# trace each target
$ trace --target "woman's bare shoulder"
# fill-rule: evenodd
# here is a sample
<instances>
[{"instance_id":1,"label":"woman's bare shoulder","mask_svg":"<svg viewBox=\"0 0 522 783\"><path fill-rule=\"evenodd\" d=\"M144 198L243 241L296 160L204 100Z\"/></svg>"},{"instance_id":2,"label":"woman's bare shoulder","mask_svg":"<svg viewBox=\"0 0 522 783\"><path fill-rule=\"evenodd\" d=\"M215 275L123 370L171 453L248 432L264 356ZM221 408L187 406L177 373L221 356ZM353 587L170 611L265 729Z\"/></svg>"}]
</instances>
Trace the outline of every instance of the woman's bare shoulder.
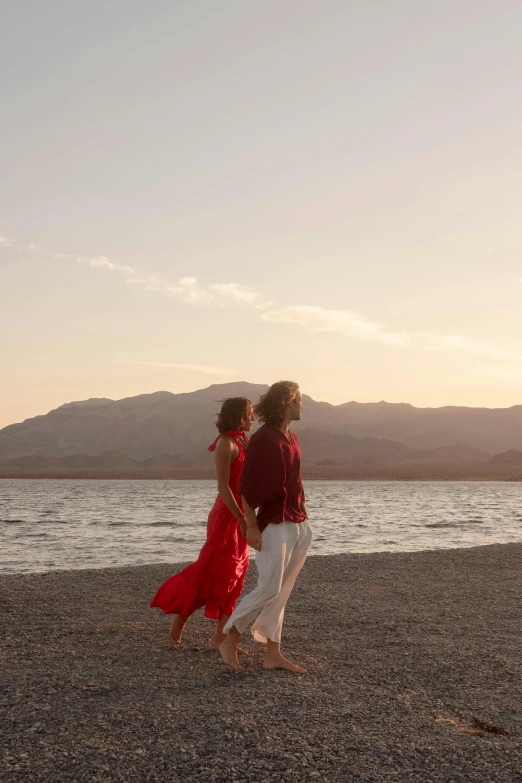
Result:
<instances>
[{"instance_id":1,"label":"woman's bare shoulder","mask_svg":"<svg viewBox=\"0 0 522 783\"><path fill-rule=\"evenodd\" d=\"M227 435L223 434L219 440L216 447L216 451L221 453L225 453L233 451L239 449L234 439Z\"/></svg>"}]
</instances>

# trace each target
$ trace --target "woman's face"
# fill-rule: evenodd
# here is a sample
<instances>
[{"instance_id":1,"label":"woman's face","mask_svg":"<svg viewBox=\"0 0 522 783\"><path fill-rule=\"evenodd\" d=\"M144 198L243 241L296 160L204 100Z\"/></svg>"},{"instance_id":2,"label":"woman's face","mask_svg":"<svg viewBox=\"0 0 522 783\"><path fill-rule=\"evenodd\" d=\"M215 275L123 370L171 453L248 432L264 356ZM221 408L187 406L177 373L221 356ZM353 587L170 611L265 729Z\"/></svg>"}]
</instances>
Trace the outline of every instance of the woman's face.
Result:
<instances>
[{"instance_id":1,"label":"woman's face","mask_svg":"<svg viewBox=\"0 0 522 783\"><path fill-rule=\"evenodd\" d=\"M246 413L242 420L241 425L241 429L247 432L251 430L255 417L253 410L253 406L249 405Z\"/></svg>"}]
</instances>

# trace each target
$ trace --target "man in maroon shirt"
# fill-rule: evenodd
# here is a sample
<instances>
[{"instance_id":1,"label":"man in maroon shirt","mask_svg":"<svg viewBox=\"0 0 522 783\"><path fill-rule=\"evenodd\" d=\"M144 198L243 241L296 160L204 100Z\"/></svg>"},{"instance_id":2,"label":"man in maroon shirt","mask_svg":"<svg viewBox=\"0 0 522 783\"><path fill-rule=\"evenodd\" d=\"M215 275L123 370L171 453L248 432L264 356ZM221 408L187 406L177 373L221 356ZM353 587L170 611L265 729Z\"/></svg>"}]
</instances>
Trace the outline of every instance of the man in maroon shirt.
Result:
<instances>
[{"instance_id":1,"label":"man in maroon shirt","mask_svg":"<svg viewBox=\"0 0 522 783\"><path fill-rule=\"evenodd\" d=\"M225 626L226 638L219 648L223 661L232 668L241 669L237 656L237 643L242 632L255 620L251 631L255 639L267 645L263 667L269 669L285 669L293 672L306 673L305 669L284 657L280 651L281 633L285 607L298 574L304 563L312 538L311 528L308 521L300 472L301 453L297 436L289 430L289 423L301 419L302 397L297 383L282 381L272 386L255 407L255 413L263 425L251 438L239 486L247 527L247 541L256 551L256 563L258 571L258 583L255 589L241 600Z\"/></svg>"}]
</instances>

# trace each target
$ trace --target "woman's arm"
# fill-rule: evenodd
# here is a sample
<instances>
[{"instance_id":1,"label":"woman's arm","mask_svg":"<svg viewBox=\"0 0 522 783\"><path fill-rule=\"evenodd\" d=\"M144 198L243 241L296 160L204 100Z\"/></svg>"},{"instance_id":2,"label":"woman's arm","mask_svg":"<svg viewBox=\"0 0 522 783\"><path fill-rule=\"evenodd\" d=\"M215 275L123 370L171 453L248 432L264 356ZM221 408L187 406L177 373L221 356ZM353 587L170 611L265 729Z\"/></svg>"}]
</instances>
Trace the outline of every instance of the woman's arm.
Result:
<instances>
[{"instance_id":1,"label":"woman's arm","mask_svg":"<svg viewBox=\"0 0 522 783\"><path fill-rule=\"evenodd\" d=\"M238 447L231 438L227 436L223 436L218 443L215 452L215 458L217 474L218 491L225 505L236 519L241 530L242 535L246 538L246 520L229 486L231 464L239 451Z\"/></svg>"},{"instance_id":2,"label":"woman's arm","mask_svg":"<svg viewBox=\"0 0 522 783\"><path fill-rule=\"evenodd\" d=\"M261 551L262 547L262 535L257 523L257 520L255 510L250 507L245 497L242 495L242 502L245 514L246 522L246 538L249 545L257 551Z\"/></svg>"}]
</instances>

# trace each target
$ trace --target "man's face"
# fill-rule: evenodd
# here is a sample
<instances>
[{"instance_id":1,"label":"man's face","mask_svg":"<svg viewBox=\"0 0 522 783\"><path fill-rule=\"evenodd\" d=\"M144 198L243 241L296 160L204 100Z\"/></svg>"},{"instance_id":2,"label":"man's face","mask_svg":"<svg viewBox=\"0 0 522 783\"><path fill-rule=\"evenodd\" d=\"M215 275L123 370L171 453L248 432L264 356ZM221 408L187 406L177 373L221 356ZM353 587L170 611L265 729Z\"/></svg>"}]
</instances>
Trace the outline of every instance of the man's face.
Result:
<instances>
[{"instance_id":1,"label":"man's face","mask_svg":"<svg viewBox=\"0 0 522 783\"><path fill-rule=\"evenodd\" d=\"M289 408L292 417L290 421L300 421L303 408L302 395L299 389L297 393Z\"/></svg>"}]
</instances>

